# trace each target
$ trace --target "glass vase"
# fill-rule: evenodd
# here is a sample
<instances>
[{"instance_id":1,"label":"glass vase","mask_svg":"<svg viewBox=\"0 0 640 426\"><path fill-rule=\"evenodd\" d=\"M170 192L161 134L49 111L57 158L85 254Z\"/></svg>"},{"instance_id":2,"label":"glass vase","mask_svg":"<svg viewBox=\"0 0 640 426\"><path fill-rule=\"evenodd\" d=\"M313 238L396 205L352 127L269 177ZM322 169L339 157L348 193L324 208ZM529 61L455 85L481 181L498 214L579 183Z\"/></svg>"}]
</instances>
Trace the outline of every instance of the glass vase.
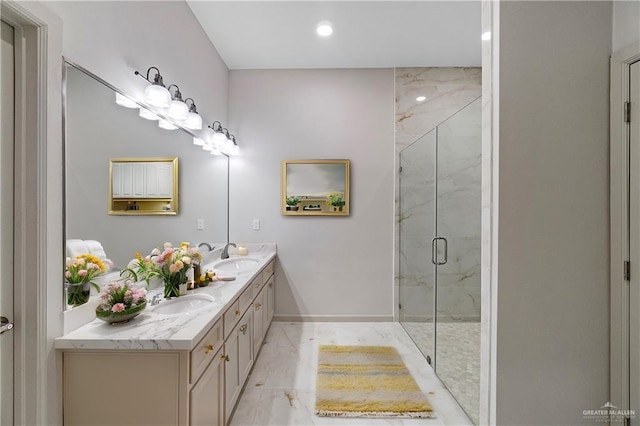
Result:
<instances>
[{"instance_id":1,"label":"glass vase","mask_svg":"<svg viewBox=\"0 0 640 426\"><path fill-rule=\"evenodd\" d=\"M70 283L66 282L67 290L67 304L73 307L76 307L84 304L88 302L90 295L90 282Z\"/></svg>"},{"instance_id":2,"label":"glass vase","mask_svg":"<svg viewBox=\"0 0 640 426\"><path fill-rule=\"evenodd\" d=\"M164 278L164 297L167 298L180 297L179 285L187 282L186 269L184 269L179 272L170 274Z\"/></svg>"}]
</instances>

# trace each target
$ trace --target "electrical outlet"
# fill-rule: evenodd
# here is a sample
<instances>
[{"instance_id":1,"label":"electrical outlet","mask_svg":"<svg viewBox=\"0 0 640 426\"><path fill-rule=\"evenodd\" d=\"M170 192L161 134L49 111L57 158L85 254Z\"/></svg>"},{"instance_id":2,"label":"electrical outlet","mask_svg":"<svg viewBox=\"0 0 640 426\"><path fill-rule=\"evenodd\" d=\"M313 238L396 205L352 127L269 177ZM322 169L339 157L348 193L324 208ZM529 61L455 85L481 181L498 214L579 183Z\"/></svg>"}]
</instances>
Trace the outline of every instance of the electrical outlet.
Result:
<instances>
[{"instance_id":1,"label":"electrical outlet","mask_svg":"<svg viewBox=\"0 0 640 426\"><path fill-rule=\"evenodd\" d=\"M197 230L204 230L204 219L197 219Z\"/></svg>"},{"instance_id":2,"label":"electrical outlet","mask_svg":"<svg viewBox=\"0 0 640 426\"><path fill-rule=\"evenodd\" d=\"M252 229L255 230L260 230L260 220L258 219L254 219L253 221L253 225Z\"/></svg>"}]
</instances>

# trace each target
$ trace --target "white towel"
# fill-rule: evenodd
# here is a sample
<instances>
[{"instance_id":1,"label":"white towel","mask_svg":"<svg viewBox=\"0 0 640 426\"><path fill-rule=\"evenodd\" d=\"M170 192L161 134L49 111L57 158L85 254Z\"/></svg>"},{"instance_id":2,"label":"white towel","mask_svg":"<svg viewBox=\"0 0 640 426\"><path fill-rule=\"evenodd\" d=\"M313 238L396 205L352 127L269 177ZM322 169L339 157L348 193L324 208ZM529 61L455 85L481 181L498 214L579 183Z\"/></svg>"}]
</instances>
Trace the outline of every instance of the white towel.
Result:
<instances>
[{"instance_id":1,"label":"white towel","mask_svg":"<svg viewBox=\"0 0 640 426\"><path fill-rule=\"evenodd\" d=\"M93 255L99 259L102 260L106 260L107 256L101 243L95 240L84 240L85 243L88 249L88 253Z\"/></svg>"},{"instance_id":2,"label":"white towel","mask_svg":"<svg viewBox=\"0 0 640 426\"><path fill-rule=\"evenodd\" d=\"M67 257L74 258L79 255L89 253L89 249L83 240L77 239L70 239L66 241L66 245Z\"/></svg>"}]
</instances>

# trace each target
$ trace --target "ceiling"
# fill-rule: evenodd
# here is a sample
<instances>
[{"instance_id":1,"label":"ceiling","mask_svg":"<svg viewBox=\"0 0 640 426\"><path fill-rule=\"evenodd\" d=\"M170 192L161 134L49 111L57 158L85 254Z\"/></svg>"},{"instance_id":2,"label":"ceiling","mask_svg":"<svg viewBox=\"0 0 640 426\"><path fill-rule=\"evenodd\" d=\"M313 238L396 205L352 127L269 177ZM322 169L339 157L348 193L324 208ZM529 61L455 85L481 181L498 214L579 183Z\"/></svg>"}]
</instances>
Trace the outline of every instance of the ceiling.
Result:
<instances>
[{"instance_id":1,"label":"ceiling","mask_svg":"<svg viewBox=\"0 0 640 426\"><path fill-rule=\"evenodd\" d=\"M187 0L188 4L229 69L297 69L320 68L382 68L405 67L481 66L481 1L245 1L209 1ZM335 31L329 38L320 38L314 30L320 21L330 21Z\"/></svg>"}]
</instances>

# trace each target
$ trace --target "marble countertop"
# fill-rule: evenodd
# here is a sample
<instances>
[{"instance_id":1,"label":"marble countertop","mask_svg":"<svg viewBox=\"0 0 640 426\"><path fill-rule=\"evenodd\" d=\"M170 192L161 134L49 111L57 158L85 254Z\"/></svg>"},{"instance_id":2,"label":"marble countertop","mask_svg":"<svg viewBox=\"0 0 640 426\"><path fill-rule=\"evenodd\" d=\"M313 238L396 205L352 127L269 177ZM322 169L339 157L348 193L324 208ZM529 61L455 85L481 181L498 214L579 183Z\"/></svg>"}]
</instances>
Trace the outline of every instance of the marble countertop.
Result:
<instances>
[{"instance_id":1,"label":"marble countertop","mask_svg":"<svg viewBox=\"0 0 640 426\"><path fill-rule=\"evenodd\" d=\"M189 294L205 293L216 298L211 306L190 314L171 316L154 314L149 307L138 316L127 323L112 325L96 319L74 331L56 339L55 349L100 349L123 350L127 349L140 350L192 350L215 322L222 318L224 312L249 284L276 255L276 244L245 244L249 249L248 257L259 260L258 267L236 274L236 281L215 282L206 287L190 290ZM147 296L149 300L156 294L162 292L162 287L149 292ZM206 266L208 262L206 260L202 262ZM232 258L241 256L231 255Z\"/></svg>"}]
</instances>

